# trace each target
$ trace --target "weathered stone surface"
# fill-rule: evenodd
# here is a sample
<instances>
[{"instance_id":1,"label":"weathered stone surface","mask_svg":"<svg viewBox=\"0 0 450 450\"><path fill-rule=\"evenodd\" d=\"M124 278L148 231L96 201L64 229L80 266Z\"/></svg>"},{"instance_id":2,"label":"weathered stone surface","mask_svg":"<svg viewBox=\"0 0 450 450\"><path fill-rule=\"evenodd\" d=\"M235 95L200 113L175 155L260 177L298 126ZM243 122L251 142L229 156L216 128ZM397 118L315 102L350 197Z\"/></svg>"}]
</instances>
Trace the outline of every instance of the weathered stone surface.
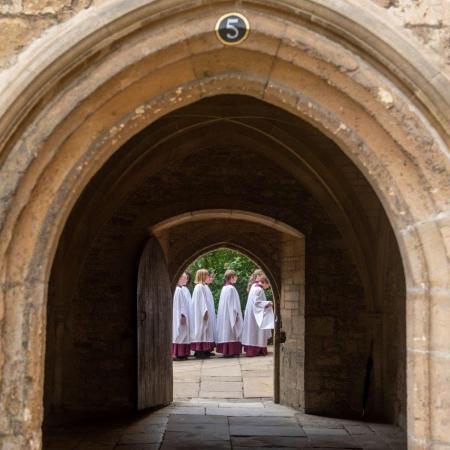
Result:
<instances>
[{"instance_id":1,"label":"weathered stone surface","mask_svg":"<svg viewBox=\"0 0 450 450\"><path fill-rule=\"evenodd\" d=\"M2 17L0 13L0 70L9 67L15 63L15 55L29 43L34 38L40 35L41 31L54 24L55 20L51 18L37 18L33 20L25 17Z\"/></svg>"},{"instance_id":2,"label":"weathered stone surface","mask_svg":"<svg viewBox=\"0 0 450 450\"><path fill-rule=\"evenodd\" d=\"M84 0L73 2L69 0L3 0L0 5L0 71L11 66L16 62L18 55L24 48L29 46L34 40L40 37L45 30L59 23L68 19L80 11L88 7L92 4L92 0Z\"/></svg>"}]
</instances>

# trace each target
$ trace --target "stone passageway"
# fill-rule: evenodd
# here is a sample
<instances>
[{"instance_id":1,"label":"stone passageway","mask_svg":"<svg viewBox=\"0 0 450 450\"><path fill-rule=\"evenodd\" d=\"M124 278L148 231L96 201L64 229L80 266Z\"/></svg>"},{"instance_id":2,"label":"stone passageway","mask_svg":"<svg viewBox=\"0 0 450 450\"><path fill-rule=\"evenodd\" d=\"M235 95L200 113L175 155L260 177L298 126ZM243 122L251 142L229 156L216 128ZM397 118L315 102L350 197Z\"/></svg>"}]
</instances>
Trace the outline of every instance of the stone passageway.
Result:
<instances>
[{"instance_id":1,"label":"stone passageway","mask_svg":"<svg viewBox=\"0 0 450 450\"><path fill-rule=\"evenodd\" d=\"M232 359L214 358L202 361L191 360L174 363L174 403L158 410L141 414L132 419L92 423L48 430L44 450L107 450L206 449L323 449L401 450L407 448L404 433L396 426L322 417L303 414L291 408L275 404L271 399L273 380L273 357L247 358Z\"/></svg>"}]
</instances>

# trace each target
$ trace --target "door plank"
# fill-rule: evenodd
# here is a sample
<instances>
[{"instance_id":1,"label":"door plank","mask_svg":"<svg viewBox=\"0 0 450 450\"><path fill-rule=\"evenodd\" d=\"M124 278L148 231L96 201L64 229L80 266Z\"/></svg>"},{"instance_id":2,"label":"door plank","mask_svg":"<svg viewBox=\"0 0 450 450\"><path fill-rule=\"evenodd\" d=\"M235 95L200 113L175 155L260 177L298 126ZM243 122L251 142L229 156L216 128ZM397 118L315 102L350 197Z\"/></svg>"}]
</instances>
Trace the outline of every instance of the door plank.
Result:
<instances>
[{"instance_id":1,"label":"door plank","mask_svg":"<svg viewBox=\"0 0 450 450\"><path fill-rule=\"evenodd\" d=\"M140 260L138 274L137 304L138 350L138 386L137 405L139 410L151 407L169 404L173 399L173 378L171 352L172 328L172 294L169 276L163 251L157 239L152 237L147 243Z\"/></svg>"}]
</instances>

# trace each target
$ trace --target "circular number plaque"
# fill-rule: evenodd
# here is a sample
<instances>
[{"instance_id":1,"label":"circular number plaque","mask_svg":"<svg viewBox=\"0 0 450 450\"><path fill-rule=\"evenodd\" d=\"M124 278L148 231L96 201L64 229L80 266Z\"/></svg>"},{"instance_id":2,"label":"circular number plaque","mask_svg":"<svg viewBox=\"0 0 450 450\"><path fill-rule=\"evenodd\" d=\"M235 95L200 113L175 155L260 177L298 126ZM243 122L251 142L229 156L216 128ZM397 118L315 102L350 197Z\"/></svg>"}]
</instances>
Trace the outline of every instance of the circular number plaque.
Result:
<instances>
[{"instance_id":1,"label":"circular number plaque","mask_svg":"<svg viewBox=\"0 0 450 450\"><path fill-rule=\"evenodd\" d=\"M237 45L243 42L248 36L250 29L250 24L246 17L238 13L229 13L224 15L217 21L216 28L216 35L221 42L226 45Z\"/></svg>"}]
</instances>

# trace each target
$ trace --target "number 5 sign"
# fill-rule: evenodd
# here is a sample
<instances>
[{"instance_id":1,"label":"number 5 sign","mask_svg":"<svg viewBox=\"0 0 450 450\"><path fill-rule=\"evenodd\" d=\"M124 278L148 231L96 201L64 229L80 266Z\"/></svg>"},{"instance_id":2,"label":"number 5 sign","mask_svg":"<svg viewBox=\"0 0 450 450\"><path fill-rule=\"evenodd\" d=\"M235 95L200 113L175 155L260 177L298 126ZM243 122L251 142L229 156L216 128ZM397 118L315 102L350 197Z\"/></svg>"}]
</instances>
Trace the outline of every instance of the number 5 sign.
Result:
<instances>
[{"instance_id":1,"label":"number 5 sign","mask_svg":"<svg viewBox=\"0 0 450 450\"><path fill-rule=\"evenodd\" d=\"M215 28L217 37L224 45L237 45L243 42L248 36L250 29L250 24L246 17L238 13L228 13L219 18Z\"/></svg>"}]
</instances>

